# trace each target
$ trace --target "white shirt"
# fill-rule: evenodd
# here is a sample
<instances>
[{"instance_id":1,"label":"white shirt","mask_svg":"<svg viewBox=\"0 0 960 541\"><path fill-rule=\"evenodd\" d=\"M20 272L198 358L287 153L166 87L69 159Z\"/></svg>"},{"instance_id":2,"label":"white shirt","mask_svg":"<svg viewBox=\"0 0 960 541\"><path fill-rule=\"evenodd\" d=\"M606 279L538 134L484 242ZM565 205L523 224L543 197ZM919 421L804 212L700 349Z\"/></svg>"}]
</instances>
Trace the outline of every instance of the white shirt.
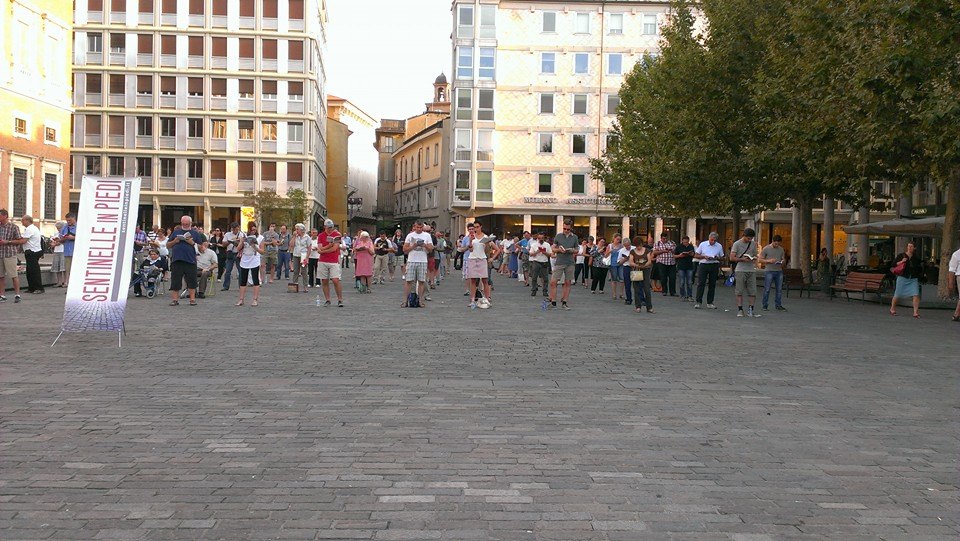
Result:
<instances>
[{"instance_id":1,"label":"white shirt","mask_svg":"<svg viewBox=\"0 0 960 541\"><path fill-rule=\"evenodd\" d=\"M311 239L310 246L309 259L319 259L320 255L319 250L319 239Z\"/></svg>"},{"instance_id":2,"label":"white shirt","mask_svg":"<svg viewBox=\"0 0 960 541\"><path fill-rule=\"evenodd\" d=\"M425 246L432 244L432 239L429 233L423 232L420 233L412 232L406 236L404 243L412 245L413 247L407 254L407 263L426 263L428 262L426 246L420 247L417 246L417 241L422 240Z\"/></svg>"},{"instance_id":3,"label":"white shirt","mask_svg":"<svg viewBox=\"0 0 960 541\"><path fill-rule=\"evenodd\" d=\"M716 260L705 260L701 259L698 261L702 264L708 264L719 263L719 259L724 255L723 248L720 242L715 242L712 246L708 240L700 243L696 249L696 253L702 255L716 258Z\"/></svg>"},{"instance_id":4,"label":"white shirt","mask_svg":"<svg viewBox=\"0 0 960 541\"><path fill-rule=\"evenodd\" d=\"M541 263L547 263L552 255L552 247L549 243L532 240L528 244L529 256L529 260ZM540 248L546 248L546 253L539 252Z\"/></svg>"},{"instance_id":5,"label":"white shirt","mask_svg":"<svg viewBox=\"0 0 960 541\"><path fill-rule=\"evenodd\" d=\"M36 225L31 223L31 225L27 226L21 236L27 239L27 241L23 246L23 250L28 251L37 252L41 251L41 233L39 229Z\"/></svg>"},{"instance_id":6,"label":"white shirt","mask_svg":"<svg viewBox=\"0 0 960 541\"><path fill-rule=\"evenodd\" d=\"M952 254L949 264L949 271L960 277L960 248Z\"/></svg>"},{"instance_id":7,"label":"white shirt","mask_svg":"<svg viewBox=\"0 0 960 541\"><path fill-rule=\"evenodd\" d=\"M575 259L575 264L583 264L585 261L585 247L582 243L578 249L578 254Z\"/></svg>"},{"instance_id":8,"label":"white shirt","mask_svg":"<svg viewBox=\"0 0 960 541\"><path fill-rule=\"evenodd\" d=\"M487 242L483 242L483 240L488 238L486 235L478 239L472 236L469 236L471 249L469 254L468 259L487 259L486 248Z\"/></svg>"},{"instance_id":9,"label":"white shirt","mask_svg":"<svg viewBox=\"0 0 960 541\"><path fill-rule=\"evenodd\" d=\"M259 268L261 260L261 258L259 253L254 246L252 246L246 242L246 237L244 237L244 241L242 247L240 263L240 267L246 269ZM262 243L262 236L257 235L257 247Z\"/></svg>"},{"instance_id":10,"label":"white shirt","mask_svg":"<svg viewBox=\"0 0 960 541\"><path fill-rule=\"evenodd\" d=\"M632 245L631 247L622 247L618 252L616 256L619 265L623 265L624 266L628 265L630 253L633 249Z\"/></svg>"},{"instance_id":11,"label":"white shirt","mask_svg":"<svg viewBox=\"0 0 960 541\"><path fill-rule=\"evenodd\" d=\"M197 254L197 265L199 270L203 270L212 267L216 270L218 263L217 254L210 249L208 247L205 251Z\"/></svg>"}]
</instances>

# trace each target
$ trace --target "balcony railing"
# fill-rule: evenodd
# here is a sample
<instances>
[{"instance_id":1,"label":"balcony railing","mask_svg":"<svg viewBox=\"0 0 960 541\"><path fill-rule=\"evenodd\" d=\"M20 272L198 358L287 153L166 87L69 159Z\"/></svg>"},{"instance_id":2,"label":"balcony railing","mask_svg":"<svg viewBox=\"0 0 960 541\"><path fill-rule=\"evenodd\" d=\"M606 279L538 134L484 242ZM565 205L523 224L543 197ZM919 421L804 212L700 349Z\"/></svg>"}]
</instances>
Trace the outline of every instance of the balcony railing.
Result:
<instances>
[{"instance_id":1,"label":"balcony railing","mask_svg":"<svg viewBox=\"0 0 960 541\"><path fill-rule=\"evenodd\" d=\"M275 180L261 180L261 185L260 189L263 191L271 191L276 192L277 185Z\"/></svg>"},{"instance_id":2,"label":"balcony railing","mask_svg":"<svg viewBox=\"0 0 960 541\"><path fill-rule=\"evenodd\" d=\"M177 21L177 15L175 14L161 13L160 20L160 24L163 26L175 26Z\"/></svg>"},{"instance_id":3,"label":"balcony railing","mask_svg":"<svg viewBox=\"0 0 960 541\"><path fill-rule=\"evenodd\" d=\"M108 104L112 106L125 106L125 94L109 94L108 99Z\"/></svg>"},{"instance_id":4,"label":"balcony railing","mask_svg":"<svg viewBox=\"0 0 960 541\"><path fill-rule=\"evenodd\" d=\"M171 136L159 136L158 148L163 149L175 149L175 137Z\"/></svg>"},{"instance_id":5,"label":"balcony railing","mask_svg":"<svg viewBox=\"0 0 960 541\"><path fill-rule=\"evenodd\" d=\"M103 57L102 53L98 52L87 52L86 55L86 65L101 65L103 61Z\"/></svg>"},{"instance_id":6,"label":"balcony railing","mask_svg":"<svg viewBox=\"0 0 960 541\"><path fill-rule=\"evenodd\" d=\"M212 96L210 102L210 109L212 110L225 111L227 103L226 97L222 96Z\"/></svg>"},{"instance_id":7,"label":"balcony railing","mask_svg":"<svg viewBox=\"0 0 960 541\"><path fill-rule=\"evenodd\" d=\"M301 31L305 28L303 19L289 19L289 29L292 31Z\"/></svg>"},{"instance_id":8,"label":"balcony railing","mask_svg":"<svg viewBox=\"0 0 960 541\"><path fill-rule=\"evenodd\" d=\"M287 109L288 107L288 112L293 113L304 113L304 102L301 100L288 100Z\"/></svg>"},{"instance_id":9,"label":"balcony railing","mask_svg":"<svg viewBox=\"0 0 960 541\"><path fill-rule=\"evenodd\" d=\"M277 112L277 103L276 99L262 99L261 102L261 110L264 112Z\"/></svg>"},{"instance_id":10,"label":"balcony railing","mask_svg":"<svg viewBox=\"0 0 960 541\"><path fill-rule=\"evenodd\" d=\"M264 140L266 141L261 141L260 150L263 153L275 153L277 150L277 144L275 140Z\"/></svg>"},{"instance_id":11,"label":"balcony railing","mask_svg":"<svg viewBox=\"0 0 960 541\"><path fill-rule=\"evenodd\" d=\"M188 177L186 180L186 190L188 191L199 192L203 191L203 178L192 178Z\"/></svg>"},{"instance_id":12,"label":"balcony railing","mask_svg":"<svg viewBox=\"0 0 960 541\"><path fill-rule=\"evenodd\" d=\"M161 108L176 108L176 95L161 95L159 104Z\"/></svg>"},{"instance_id":13,"label":"balcony railing","mask_svg":"<svg viewBox=\"0 0 960 541\"><path fill-rule=\"evenodd\" d=\"M215 138L210 140L210 149L213 151L226 151L226 139L217 139Z\"/></svg>"},{"instance_id":14,"label":"balcony railing","mask_svg":"<svg viewBox=\"0 0 960 541\"><path fill-rule=\"evenodd\" d=\"M153 191L154 182L153 178L150 176L141 176L141 191Z\"/></svg>"},{"instance_id":15,"label":"balcony railing","mask_svg":"<svg viewBox=\"0 0 960 541\"><path fill-rule=\"evenodd\" d=\"M494 155L493 150L477 150L477 161L494 161Z\"/></svg>"},{"instance_id":16,"label":"balcony railing","mask_svg":"<svg viewBox=\"0 0 960 541\"><path fill-rule=\"evenodd\" d=\"M215 56L211 58L211 67L215 69L227 69L227 57L219 57Z\"/></svg>"},{"instance_id":17,"label":"balcony railing","mask_svg":"<svg viewBox=\"0 0 960 541\"><path fill-rule=\"evenodd\" d=\"M142 12L138 14L138 20L141 25L153 25L154 21L154 13L144 13Z\"/></svg>"},{"instance_id":18,"label":"balcony railing","mask_svg":"<svg viewBox=\"0 0 960 541\"><path fill-rule=\"evenodd\" d=\"M97 94L85 94L84 104L88 106L98 106L102 105L102 94L97 93Z\"/></svg>"},{"instance_id":19,"label":"balcony railing","mask_svg":"<svg viewBox=\"0 0 960 541\"><path fill-rule=\"evenodd\" d=\"M121 134L119 135L114 135L112 134L108 136L108 146L112 148L120 147L124 147L125 136Z\"/></svg>"},{"instance_id":20,"label":"balcony railing","mask_svg":"<svg viewBox=\"0 0 960 541\"><path fill-rule=\"evenodd\" d=\"M176 67L176 55L166 54L160 54L160 67Z\"/></svg>"},{"instance_id":21,"label":"balcony railing","mask_svg":"<svg viewBox=\"0 0 960 541\"><path fill-rule=\"evenodd\" d=\"M203 96L188 96L187 101L187 109L204 109L204 100Z\"/></svg>"},{"instance_id":22,"label":"balcony railing","mask_svg":"<svg viewBox=\"0 0 960 541\"><path fill-rule=\"evenodd\" d=\"M304 60L289 60L288 65L288 71L292 73L304 73Z\"/></svg>"},{"instance_id":23,"label":"balcony railing","mask_svg":"<svg viewBox=\"0 0 960 541\"><path fill-rule=\"evenodd\" d=\"M109 59L110 65L121 65L121 66L125 64L126 56L124 52L110 52Z\"/></svg>"},{"instance_id":24,"label":"balcony railing","mask_svg":"<svg viewBox=\"0 0 960 541\"><path fill-rule=\"evenodd\" d=\"M188 67L195 68L204 68L204 56L189 55L188 58Z\"/></svg>"},{"instance_id":25,"label":"balcony railing","mask_svg":"<svg viewBox=\"0 0 960 541\"><path fill-rule=\"evenodd\" d=\"M238 192L254 192L254 184L255 184L253 179L239 179L237 185Z\"/></svg>"},{"instance_id":26,"label":"balcony railing","mask_svg":"<svg viewBox=\"0 0 960 541\"><path fill-rule=\"evenodd\" d=\"M97 134L91 134L89 135L85 135L83 139L83 146L88 147L101 147L101 135Z\"/></svg>"},{"instance_id":27,"label":"balcony railing","mask_svg":"<svg viewBox=\"0 0 960 541\"><path fill-rule=\"evenodd\" d=\"M278 30L278 18L262 18L261 22L262 26L262 29L267 30Z\"/></svg>"},{"instance_id":28,"label":"balcony railing","mask_svg":"<svg viewBox=\"0 0 960 541\"><path fill-rule=\"evenodd\" d=\"M304 154L304 146L303 142L294 142L292 141L287 143L287 154Z\"/></svg>"},{"instance_id":29,"label":"balcony railing","mask_svg":"<svg viewBox=\"0 0 960 541\"><path fill-rule=\"evenodd\" d=\"M137 66L153 66L154 56L152 53L138 53L137 58Z\"/></svg>"},{"instance_id":30,"label":"balcony railing","mask_svg":"<svg viewBox=\"0 0 960 541\"><path fill-rule=\"evenodd\" d=\"M227 27L228 18L224 15L213 15L211 18L211 23L213 27L219 28L223 28Z\"/></svg>"},{"instance_id":31,"label":"balcony railing","mask_svg":"<svg viewBox=\"0 0 960 541\"><path fill-rule=\"evenodd\" d=\"M226 192L226 179L211 179L209 182L209 189L211 192L224 193Z\"/></svg>"},{"instance_id":32,"label":"balcony railing","mask_svg":"<svg viewBox=\"0 0 960 541\"><path fill-rule=\"evenodd\" d=\"M138 94L136 97L136 105L139 107L151 107L153 104L153 94Z\"/></svg>"},{"instance_id":33,"label":"balcony railing","mask_svg":"<svg viewBox=\"0 0 960 541\"><path fill-rule=\"evenodd\" d=\"M190 14L188 17L188 26L194 26L203 27L205 23L205 15L201 14Z\"/></svg>"},{"instance_id":34,"label":"balcony railing","mask_svg":"<svg viewBox=\"0 0 960 541\"><path fill-rule=\"evenodd\" d=\"M237 141L237 145L238 151L247 152L254 152L254 141L247 139L242 139Z\"/></svg>"},{"instance_id":35,"label":"balcony railing","mask_svg":"<svg viewBox=\"0 0 960 541\"><path fill-rule=\"evenodd\" d=\"M254 111L255 107L254 98L240 98L238 101L238 110L243 111Z\"/></svg>"},{"instance_id":36,"label":"balcony railing","mask_svg":"<svg viewBox=\"0 0 960 541\"><path fill-rule=\"evenodd\" d=\"M261 62L261 67L262 71L277 71L278 63L277 59L264 58Z\"/></svg>"},{"instance_id":37,"label":"balcony railing","mask_svg":"<svg viewBox=\"0 0 960 541\"><path fill-rule=\"evenodd\" d=\"M157 190L160 191L176 191L176 179L173 177L161 177L158 179Z\"/></svg>"},{"instance_id":38,"label":"balcony railing","mask_svg":"<svg viewBox=\"0 0 960 541\"><path fill-rule=\"evenodd\" d=\"M141 136L137 135L135 143L137 148L153 148L153 136Z\"/></svg>"},{"instance_id":39,"label":"balcony railing","mask_svg":"<svg viewBox=\"0 0 960 541\"><path fill-rule=\"evenodd\" d=\"M239 19L239 27L245 29L255 29L255 17L250 17L240 16Z\"/></svg>"},{"instance_id":40,"label":"balcony railing","mask_svg":"<svg viewBox=\"0 0 960 541\"><path fill-rule=\"evenodd\" d=\"M302 181L289 181L288 179L287 186L287 194L292 190L298 189L299 190L304 190L304 185Z\"/></svg>"},{"instance_id":41,"label":"balcony railing","mask_svg":"<svg viewBox=\"0 0 960 541\"><path fill-rule=\"evenodd\" d=\"M110 20L111 24L121 24L125 23L126 17L126 12L116 12L110 11Z\"/></svg>"},{"instance_id":42,"label":"balcony railing","mask_svg":"<svg viewBox=\"0 0 960 541\"><path fill-rule=\"evenodd\" d=\"M187 148L193 150L203 150L203 139L200 137L187 137Z\"/></svg>"}]
</instances>

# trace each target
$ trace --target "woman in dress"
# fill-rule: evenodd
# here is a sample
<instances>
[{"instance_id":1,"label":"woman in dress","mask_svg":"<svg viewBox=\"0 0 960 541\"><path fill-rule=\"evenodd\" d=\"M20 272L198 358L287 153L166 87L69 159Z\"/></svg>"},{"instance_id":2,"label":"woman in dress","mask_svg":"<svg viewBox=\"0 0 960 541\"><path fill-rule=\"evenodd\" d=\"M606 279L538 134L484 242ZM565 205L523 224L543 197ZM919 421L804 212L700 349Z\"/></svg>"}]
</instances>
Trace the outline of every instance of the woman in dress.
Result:
<instances>
[{"instance_id":1,"label":"woman in dress","mask_svg":"<svg viewBox=\"0 0 960 541\"><path fill-rule=\"evenodd\" d=\"M371 278L373 274L373 260L375 252L374 244L368 232L363 229L354 243L353 249L355 258L355 276L360 282L360 286L358 290L362 293L370 293Z\"/></svg>"},{"instance_id":2,"label":"woman in dress","mask_svg":"<svg viewBox=\"0 0 960 541\"><path fill-rule=\"evenodd\" d=\"M655 313L652 304L651 277L653 262L652 253L643 242L643 238L638 236L633 239L634 246L630 253L628 261L629 267L623 269L625 278L629 278L633 288L633 296L635 307L635 312L640 313L644 304L648 313ZM633 274L637 271L642 272L642 279L635 280Z\"/></svg>"},{"instance_id":3,"label":"woman in dress","mask_svg":"<svg viewBox=\"0 0 960 541\"><path fill-rule=\"evenodd\" d=\"M622 291L618 292L624 282L621 275L621 266L618 260L620 251L623 248L620 235L615 235L612 242L608 245L604 253L604 257L610 257L611 262L609 268L611 287L612 285L612 295L613 299L624 298Z\"/></svg>"},{"instance_id":4,"label":"woman in dress","mask_svg":"<svg viewBox=\"0 0 960 541\"><path fill-rule=\"evenodd\" d=\"M592 262L591 281L591 294L596 294L598 288L600 295L604 293L606 278L609 267L604 263L604 259L606 250L606 244L605 239L600 238L590 252Z\"/></svg>"},{"instance_id":5,"label":"woman in dress","mask_svg":"<svg viewBox=\"0 0 960 541\"><path fill-rule=\"evenodd\" d=\"M899 298L912 297L913 317L919 319L920 292L919 279L923 274L922 261L916 251L913 243L908 243L905 252L898 255L894 260L894 267L904 263L903 272L896 279L896 286L889 310L891 315L897 316L896 308Z\"/></svg>"},{"instance_id":6,"label":"woman in dress","mask_svg":"<svg viewBox=\"0 0 960 541\"><path fill-rule=\"evenodd\" d=\"M250 222L246 236L241 244L239 270L239 299L235 306L243 306L248 282L252 279L253 287L253 297L252 306L258 306L258 302L260 290L260 274L261 256L264 252L263 238L258 235L257 226Z\"/></svg>"},{"instance_id":7,"label":"woman in dress","mask_svg":"<svg viewBox=\"0 0 960 541\"><path fill-rule=\"evenodd\" d=\"M512 242L509 248L509 254L508 267L511 278L517 278L519 269L519 255L521 247L519 243L520 242L518 236L512 237Z\"/></svg>"}]
</instances>

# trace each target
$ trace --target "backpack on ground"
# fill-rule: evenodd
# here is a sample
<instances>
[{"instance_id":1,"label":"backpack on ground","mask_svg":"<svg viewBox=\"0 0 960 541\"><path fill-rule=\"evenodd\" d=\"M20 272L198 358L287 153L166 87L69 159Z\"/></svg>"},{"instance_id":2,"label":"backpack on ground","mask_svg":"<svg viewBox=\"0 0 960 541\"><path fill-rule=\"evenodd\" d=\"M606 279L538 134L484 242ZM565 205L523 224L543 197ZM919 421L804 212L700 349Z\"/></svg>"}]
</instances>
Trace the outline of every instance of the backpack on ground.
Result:
<instances>
[{"instance_id":1,"label":"backpack on ground","mask_svg":"<svg viewBox=\"0 0 960 541\"><path fill-rule=\"evenodd\" d=\"M407 308L420 308L420 302L418 294L414 292L408 293L407 302Z\"/></svg>"}]
</instances>

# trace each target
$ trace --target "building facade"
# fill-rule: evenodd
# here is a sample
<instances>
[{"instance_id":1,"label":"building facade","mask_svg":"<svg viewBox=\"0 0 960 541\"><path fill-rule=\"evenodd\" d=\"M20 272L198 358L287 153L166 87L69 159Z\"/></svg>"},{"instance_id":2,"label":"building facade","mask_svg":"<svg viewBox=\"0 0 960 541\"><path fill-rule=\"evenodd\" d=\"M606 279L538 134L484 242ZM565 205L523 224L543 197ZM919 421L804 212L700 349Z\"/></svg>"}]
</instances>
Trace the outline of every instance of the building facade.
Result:
<instances>
[{"instance_id":1,"label":"building facade","mask_svg":"<svg viewBox=\"0 0 960 541\"><path fill-rule=\"evenodd\" d=\"M71 3L58 0L12 0L0 6L0 54L0 153L0 208L6 208L14 220L29 214L45 235L54 234L56 221L68 211L69 193L71 102L71 28L73 15Z\"/></svg>"},{"instance_id":2,"label":"building facade","mask_svg":"<svg viewBox=\"0 0 960 541\"><path fill-rule=\"evenodd\" d=\"M246 193L271 190L282 196L292 189L304 190L311 202L311 222L326 214L326 111L324 70L326 10L325 0L128 0L76 0L75 5L74 52L74 109L72 199L76 202L82 174L143 178L138 222L144 226L175 224L181 214L188 214L205 227L224 227L239 219Z\"/></svg>"},{"instance_id":3,"label":"building facade","mask_svg":"<svg viewBox=\"0 0 960 541\"><path fill-rule=\"evenodd\" d=\"M442 74L434 81L432 101L426 104L424 112L405 121L403 141L393 154L394 184L394 215L401 228L406 231L418 219L435 226L442 231L450 231L450 186L449 147L447 143L451 132L449 86L446 76Z\"/></svg>"},{"instance_id":4,"label":"building facade","mask_svg":"<svg viewBox=\"0 0 960 541\"><path fill-rule=\"evenodd\" d=\"M332 219L342 231L348 231L347 224L348 219L347 190L349 179L349 142L351 133L346 124L328 117L326 134L327 144L327 177L328 181L326 197L327 218Z\"/></svg>"},{"instance_id":5,"label":"building facade","mask_svg":"<svg viewBox=\"0 0 960 541\"><path fill-rule=\"evenodd\" d=\"M624 77L636 63L658 52L659 28L665 21L669 4L648 0L553 2L518 0L456 0L453 5L452 176L451 204L454 230L462 230L465 222L478 219L494 231L515 234L529 229L556 230L564 218L573 218L576 233L611 237L613 233L631 231L631 220L620 216L606 197L603 184L590 176L590 159L602 156L619 104L618 92Z\"/></svg>"},{"instance_id":6,"label":"building facade","mask_svg":"<svg viewBox=\"0 0 960 541\"><path fill-rule=\"evenodd\" d=\"M378 222L378 227L393 230L401 225L395 220L395 171L393 155L395 151L403 143L405 132L405 121L394 119L382 119L380 125L375 132L376 138L375 146L378 153L378 186L377 205L373 213Z\"/></svg>"},{"instance_id":7,"label":"building facade","mask_svg":"<svg viewBox=\"0 0 960 541\"><path fill-rule=\"evenodd\" d=\"M344 231L353 231L359 228L373 229L376 223L374 212L377 203L379 154L374 145L376 140L376 131L380 122L347 99L331 95L327 100L329 118L336 120L346 125L350 132L348 143L348 180L344 187L347 211L347 223L337 222Z\"/></svg>"}]
</instances>

